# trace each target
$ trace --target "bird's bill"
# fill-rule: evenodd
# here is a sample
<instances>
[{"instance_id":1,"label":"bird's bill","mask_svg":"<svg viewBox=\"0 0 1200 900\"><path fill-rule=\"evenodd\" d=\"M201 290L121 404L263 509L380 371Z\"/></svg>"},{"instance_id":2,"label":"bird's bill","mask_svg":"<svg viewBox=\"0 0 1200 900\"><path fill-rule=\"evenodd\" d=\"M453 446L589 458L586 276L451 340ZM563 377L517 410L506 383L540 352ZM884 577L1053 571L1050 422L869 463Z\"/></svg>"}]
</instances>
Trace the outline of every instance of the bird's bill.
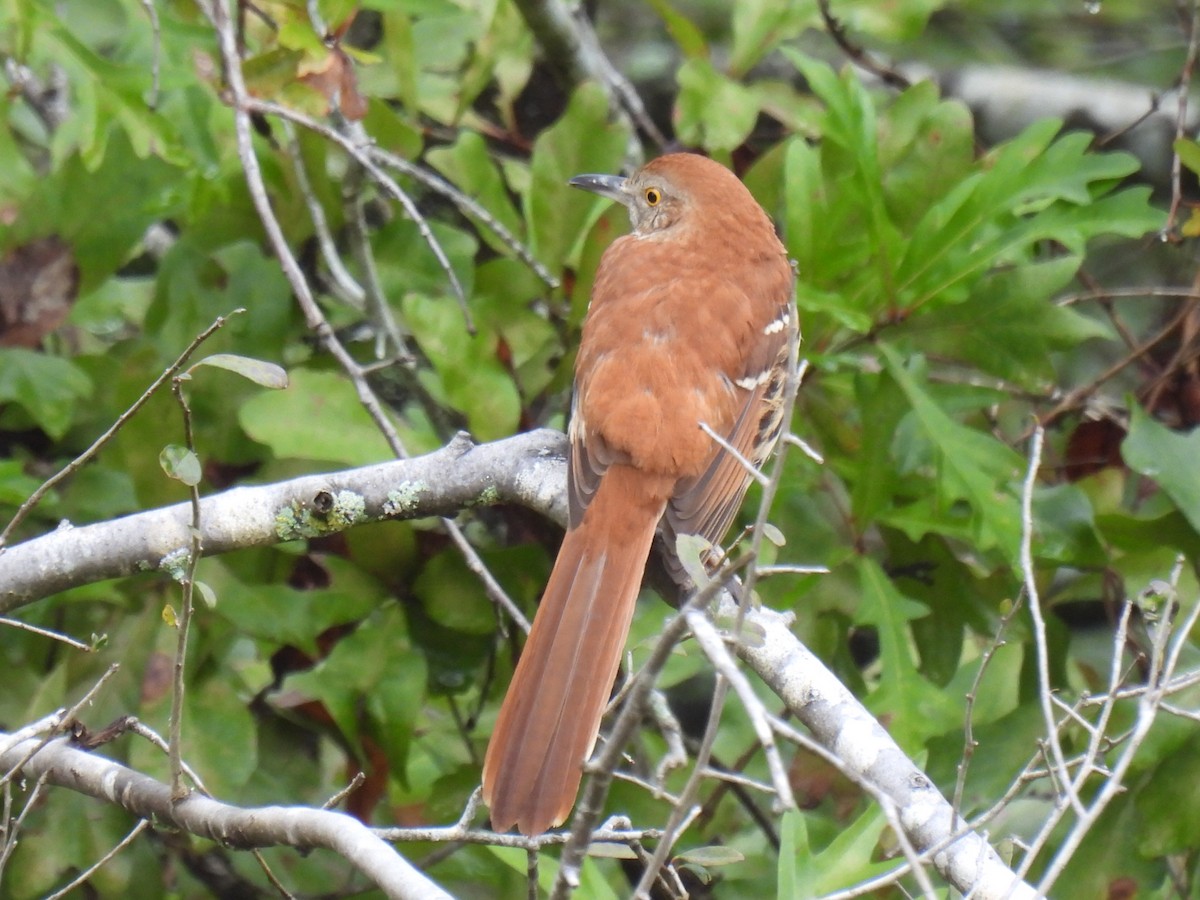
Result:
<instances>
[{"instance_id":1,"label":"bird's bill","mask_svg":"<svg viewBox=\"0 0 1200 900\"><path fill-rule=\"evenodd\" d=\"M592 192L609 199L628 205L630 198L625 189L627 179L621 176L604 174L582 174L569 179L568 185Z\"/></svg>"}]
</instances>

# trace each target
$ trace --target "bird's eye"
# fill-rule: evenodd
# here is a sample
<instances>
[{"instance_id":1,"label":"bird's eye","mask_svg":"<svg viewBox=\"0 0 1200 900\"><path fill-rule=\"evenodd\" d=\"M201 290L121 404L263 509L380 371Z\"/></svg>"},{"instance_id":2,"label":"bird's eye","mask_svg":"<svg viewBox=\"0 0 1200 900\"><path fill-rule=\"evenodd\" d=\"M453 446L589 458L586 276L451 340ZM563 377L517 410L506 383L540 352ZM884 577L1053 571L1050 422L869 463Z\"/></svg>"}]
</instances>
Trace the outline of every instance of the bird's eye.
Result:
<instances>
[{"instance_id":1,"label":"bird's eye","mask_svg":"<svg viewBox=\"0 0 1200 900\"><path fill-rule=\"evenodd\" d=\"M652 187L645 189L644 196L647 205L652 207L658 205L662 198L661 192L657 188Z\"/></svg>"}]
</instances>

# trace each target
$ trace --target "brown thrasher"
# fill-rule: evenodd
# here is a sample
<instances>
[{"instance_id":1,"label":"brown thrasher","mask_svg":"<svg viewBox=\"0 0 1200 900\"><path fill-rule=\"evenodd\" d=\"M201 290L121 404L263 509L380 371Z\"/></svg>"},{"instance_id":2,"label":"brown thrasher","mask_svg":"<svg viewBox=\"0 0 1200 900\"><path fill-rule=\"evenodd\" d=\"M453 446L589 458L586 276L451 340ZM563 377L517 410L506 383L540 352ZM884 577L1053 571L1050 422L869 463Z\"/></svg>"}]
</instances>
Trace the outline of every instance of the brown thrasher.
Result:
<instances>
[{"instance_id":1,"label":"brown thrasher","mask_svg":"<svg viewBox=\"0 0 1200 900\"><path fill-rule=\"evenodd\" d=\"M678 534L700 535L715 545L724 537L751 480L745 466L701 429L703 422L758 467L767 459L777 439L792 329L793 270L769 218L733 173L698 154L671 154L651 162L630 177L581 174L569 183L627 205L634 230L608 247L597 272L577 359L569 434L568 529L492 735L483 768L483 789L494 829L536 834L564 821L573 806L585 761L591 754L620 661L653 538L660 530L670 557ZM667 567L682 585L688 581L677 559Z\"/></svg>"}]
</instances>

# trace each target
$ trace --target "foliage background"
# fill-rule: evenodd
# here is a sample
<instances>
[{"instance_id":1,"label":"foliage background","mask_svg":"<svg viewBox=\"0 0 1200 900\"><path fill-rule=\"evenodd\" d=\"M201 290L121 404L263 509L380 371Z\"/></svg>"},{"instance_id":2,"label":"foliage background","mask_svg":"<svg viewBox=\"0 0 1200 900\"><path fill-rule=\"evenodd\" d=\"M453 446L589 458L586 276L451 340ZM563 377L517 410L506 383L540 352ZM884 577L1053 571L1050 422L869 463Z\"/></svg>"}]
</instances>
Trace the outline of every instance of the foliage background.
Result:
<instances>
[{"instance_id":1,"label":"foliage background","mask_svg":"<svg viewBox=\"0 0 1200 900\"><path fill-rule=\"evenodd\" d=\"M974 110L955 95L955 78L980 62L1044 70L1044 104L1063 75L1107 76L1163 90L1190 77L1191 6L1113 0L1068 6L1022 3L833 3L833 13L876 58L924 64L943 77L899 90L850 67L813 3L764 0L733 4L657 0L596 5L600 40L670 139L732 164L775 218L801 272L799 299L809 371L794 429L826 457L821 467L793 453L772 521L788 539L778 560L829 566L828 576L771 578L759 587L764 604L796 612L796 633L836 669L947 794L955 793L969 692L975 741L961 806L973 814L993 804L1036 752L1042 725L1027 611L1008 616L1022 591L1020 495L1034 423L1046 426L1046 447L1034 499L1033 570L1048 608L1053 683L1066 696L1105 689L1116 610L1186 557L1178 596L1193 604L1199 504L1195 483L1196 363L1192 233L1180 185L1135 138L1090 132L1089 110L978 130ZM132 0L0 0L0 45L12 88L0 101L0 243L5 251L4 348L0 350L0 500L11 510L114 420L215 317L246 307L204 347L274 361L289 369L291 387L272 393L225 371L203 370L189 385L205 492L385 459L390 453L344 376L305 323L248 198L210 25L195 3L169 0L147 7ZM619 171L634 152L659 152L595 83L576 84L527 26L530 3L495 0L327 0L316 5L332 29L353 21L337 48L319 38L302 3L265 2L243 12L246 70L254 95L321 118L330 111L327 73L354 60L339 100L365 99L361 128L381 147L456 185L520 240L561 286L551 288L495 231L419 180L401 176L461 283L476 333L472 334L422 230L325 136L263 116L255 147L275 209L332 326L371 373L409 453L433 450L460 428L485 441L543 424L563 428L574 344L601 249L625 228L624 215L565 185L573 173ZM185 756L217 796L243 804L322 803L360 769L368 777L347 806L372 823L452 823L478 782L480 758L518 646L437 522L385 523L202 561L198 574L217 602L200 606L188 662ZM114 660L122 667L84 717L94 728L130 712L165 732L179 587L165 575L75 588L20 610L21 620L97 642L85 655L20 630L1 631L0 725L14 728L80 696ZM1197 880L1198 734L1192 719L1163 715L1117 798L1080 847L1054 896L1190 896ZM183 441L178 407L162 393L34 514L19 537L184 500L187 491L158 465L162 447ZM797 753L792 777L810 809L783 843L816 894L865 879L891 849L881 814L817 762ZM4 896L39 897L90 864L130 829L128 816L61 790L32 810L0 883ZM158 833L135 842L92 879L100 896L216 894L206 864L256 894L265 882L253 859L192 837ZM553 558L555 529L518 508L466 510L458 519L498 580L530 615ZM779 839L721 791L680 846L734 846L746 860L711 871L713 896L770 896L777 887ZM431 845L401 848L456 895L505 897L524 890L525 855L472 845L448 854ZM29 247L56 235L79 271L67 321L14 337ZM285 882L309 896L355 888L341 860L276 850L267 855ZM987 827L1013 857L1054 802L1049 787L1031 785ZM319 202L344 263L361 283L376 277L397 330L355 301L321 249L307 200ZM694 651L674 659L663 682L685 723L704 714L708 668ZM751 731L735 708L717 743L716 758L763 778ZM668 804L619 782L608 801L640 826L662 822ZM667 614L656 598L643 600L630 643L636 660ZM128 737L104 751L162 777L166 758ZM628 890L620 864L589 861L586 896ZM1144 633L1136 628L1122 663L1135 683ZM649 729L633 752L657 760L663 742ZM1118 738L1133 713L1122 707L1111 734ZM37 94L22 72L61 92Z\"/></svg>"}]
</instances>

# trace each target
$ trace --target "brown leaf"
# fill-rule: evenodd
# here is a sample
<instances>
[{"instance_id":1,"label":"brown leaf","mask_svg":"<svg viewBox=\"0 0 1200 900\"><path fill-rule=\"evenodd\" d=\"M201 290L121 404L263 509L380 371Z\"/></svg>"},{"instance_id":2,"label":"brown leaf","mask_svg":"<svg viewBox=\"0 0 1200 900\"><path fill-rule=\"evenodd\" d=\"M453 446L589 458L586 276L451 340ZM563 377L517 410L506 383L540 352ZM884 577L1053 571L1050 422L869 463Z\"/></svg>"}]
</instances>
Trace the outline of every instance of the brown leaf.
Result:
<instances>
[{"instance_id":1,"label":"brown leaf","mask_svg":"<svg viewBox=\"0 0 1200 900\"><path fill-rule=\"evenodd\" d=\"M144 707L152 705L168 694L171 688L173 665L171 658L166 654L160 651L154 651L147 660L141 683L141 705Z\"/></svg>"},{"instance_id":2,"label":"brown leaf","mask_svg":"<svg viewBox=\"0 0 1200 900\"><path fill-rule=\"evenodd\" d=\"M1067 481L1074 482L1109 467L1123 467L1123 462L1120 453L1120 445L1126 433L1121 426L1108 419L1082 421L1069 436L1065 453L1064 474Z\"/></svg>"},{"instance_id":3,"label":"brown leaf","mask_svg":"<svg viewBox=\"0 0 1200 900\"><path fill-rule=\"evenodd\" d=\"M358 91L357 80L352 61L348 55L338 47L333 47L324 61L300 75L299 80L321 93L328 101L330 109L337 108L347 120L361 120L367 114L367 101Z\"/></svg>"},{"instance_id":4,"label":"brown leaf","mask_svg":"<svg viewBox=\"0 0 1200 900\"><path fill-rule=\"evenodd\" d=\"M54 330L64 321L77 297L79 272L70 246L56 235L29 242L10 251L0 262L0 346L37 348L45 336Z\"/></svg>"}]
</instances>

